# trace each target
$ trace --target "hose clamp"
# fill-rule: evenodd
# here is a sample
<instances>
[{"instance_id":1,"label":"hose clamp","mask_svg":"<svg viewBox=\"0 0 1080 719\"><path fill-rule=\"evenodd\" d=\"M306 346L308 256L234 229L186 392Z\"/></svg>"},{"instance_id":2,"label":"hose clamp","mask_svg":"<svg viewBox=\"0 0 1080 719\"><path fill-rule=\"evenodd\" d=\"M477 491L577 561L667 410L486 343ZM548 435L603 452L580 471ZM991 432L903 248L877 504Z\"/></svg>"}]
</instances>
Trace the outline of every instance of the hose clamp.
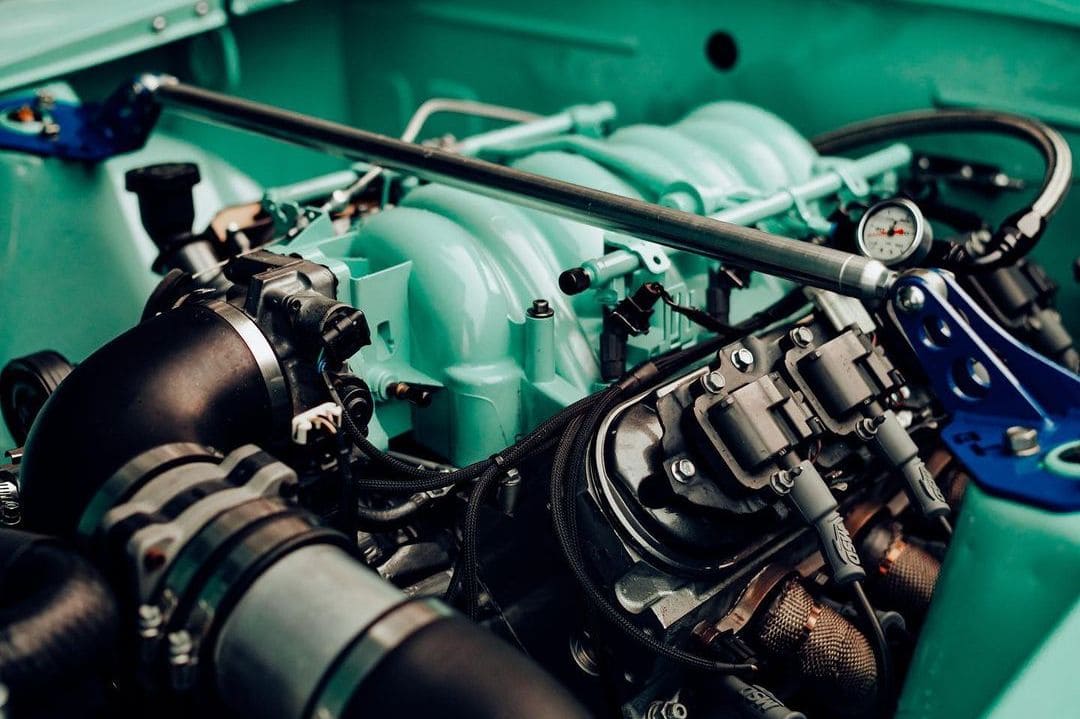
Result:
<instances>
[{"instance_id":1,"label":"hose clamp","mask_svg":"<svg viewBox=\"0 0 1080 719\"><path fill-rule=\"evenodd\" d=\"M343 716L356 689L376 668L383 659L418 631L435 622L453 616L453 612L447 606L432 598L420 601L408 602L392 610L367 630L361 639L352 646L339 661L320 691L311 711L305 715L313 719L338 719Z\"/></svg>"},{"instance_id":2,"label":"hose clamp","mask_svg":"<svg viewBox=\"0 0 1080 719\"><path fill-rule=\"evenodd\" d=\"M247 346L258 366L269 395L272 425L275 429L282 428L289 429L294 411L287 382L277 357L269 341L255 322L245 312L223 300L218 299L205 306L230 324Z\"/></svg>"}]
</instances>

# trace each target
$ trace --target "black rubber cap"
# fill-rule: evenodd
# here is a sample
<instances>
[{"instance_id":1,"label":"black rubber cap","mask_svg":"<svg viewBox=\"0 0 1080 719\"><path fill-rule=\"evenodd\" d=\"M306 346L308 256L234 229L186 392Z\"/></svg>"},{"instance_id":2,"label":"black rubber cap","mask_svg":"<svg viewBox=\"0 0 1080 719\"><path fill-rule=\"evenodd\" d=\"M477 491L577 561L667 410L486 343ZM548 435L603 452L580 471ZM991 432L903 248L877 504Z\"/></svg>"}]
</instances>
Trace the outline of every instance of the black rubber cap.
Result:
<instances>
[{"instance_id":1,"label":"black rubber cap","mask_svg":"<svg viewBox=\"0 0 1080 719\"><path fill-rule=\"evenodd\" d=\"M151 192L185 192L200 182L201 178L197 165L193 163L160 163L130 170L125 175L125 186L128 191L140 194Z\"/></svg>"},{"instance_id":2,"label":"black rubber cap","mask_svg":"<svg viewBox=\"0 0 1080 719\"><path fill-rule=\"evenodd\" d=\"M194 204L191 189L202 180L197 165L190 163L162 163L129 170L125 175L125 188L138 196L142 224L152 239L164 250L170 244L169 240L176 236L189 234L194 220Z\"/></svg>"},{"instance_id":3,"label":"black rubber cap","mask_svg":"<svg viewBox=\"0 0 1080 719\"><path fill-rule=\"evenodd\" d=\"M559 279L559 285L562 292L567 295L575 295L584 291L590 287L591 281L588 275L584 269L580 267L576 267L567 270L560 274Z\"/></svg>"}]
</instances>

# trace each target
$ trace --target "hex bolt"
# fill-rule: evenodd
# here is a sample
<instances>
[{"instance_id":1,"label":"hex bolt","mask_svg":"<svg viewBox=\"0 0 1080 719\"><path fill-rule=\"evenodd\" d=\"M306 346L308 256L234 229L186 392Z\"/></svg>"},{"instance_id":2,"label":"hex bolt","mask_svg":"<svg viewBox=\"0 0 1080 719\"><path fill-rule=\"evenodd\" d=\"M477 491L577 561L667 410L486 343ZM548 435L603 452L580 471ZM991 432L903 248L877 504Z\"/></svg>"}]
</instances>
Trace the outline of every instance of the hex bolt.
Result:
<instances>
[{"instance_id":1,"label":"hex bolt","mask_svg":"<svg viewBox=\"0 0 1080 719\"><path fill-rule=\"evenodd\" d=\"M696 467L692 461L686 458L682 458L671 464L671 469L673 477L678 481L682 483L689 483L696 474Z\"/></svg>"},{"instance_id":2,"label":"hex bolt","mask_svg":"<svg viewBox=\"0 0 1080 719\"><path fill-rule=\"evenodd\" d=\"M531 317L536 318L546 318L554 316L554 312L547 300L543 299L535 299L533 302L531 307L527 310L527 314Z\"/></svg>"},{"instance_id":3,"label":"hex bolt","mask_svg":"<svg viewBox=\"0 0 1080 719\"><path fill-rule=\"evenodd\" d=\"M1036 429L1022 426L1011 426L1005 430L1005 442L1010 452L1015 456L1021 457L1030 456L1038 453L1040 448L1038 442L1038 433Z\"/></svg>"},{"instance_id":4,"label":"hex bolt","mask_svg":"<svg viewBox=\"0 0 1080 719\"><path fill-rule=\"evenodd\" d=\"M164 15L158 15L153 18L151 25L152 30L156 33L161 33L167 28L168 22Z\"/></svg>"},{"instance_id":5,"label":"hex bolt","mask_svg":"<svg viewBox=\"0 0 1080 719\"><path fill-rule=\"evenodd\" d=\"M170 662L175 665L189 662L193 644L191 636L189 632L185 630L181 630L169 633L168 638Z\"/></svg>"},{"instance_id":6,"label":"hex bolt","mask_svg":"<svg viewBox=\"0 0 1080 719\"><path fill-rule=\"evenodd\" d=\"M667 701L661 700L654 701L648 708L644 716L647 719L688 719L689 714L687 706L681 702L677 693L675 697Z\"/></svg>"},{"instance_id":7,"label":"hex bolt","mask_svg":"<svg viewBox=\"0 0 1080 719\"><path fill-rule=\"evenodd\" d=\"M50 110L54 108L55 104L55 98L53 94L46 90L42 89L36 91L35 95L38 108L42 110Z\"/></svg>"},{"instance_id":8,"label":"hex bolt","mask_svg":"<svg viewBox=\"0 0 1080 719\"><path fill-rule=\"evenodd\" d=\"M856 434L865 441L868 441L876 435L879 427L885 422L885 415L880 415L873 418L862 418L856 424Z\"/></svg>"},{"instance_id":9,"label":"hex bolt","mask_svg":"<svg viewBox=\"0 0 1080 719\"><path fill-rule=\"evenodd\" d=\"M194 644L191 636L187 630L181 630L169 633L167 638L170 669L170 678L173 689L180 691L187 690L193 686L196 674L194 651Z\"/></svg>"},{"instance_id":10,"label":"hex bolt","mask_svg":"<svg viewBox=\"0 0 1080 719\"><path fill-rule=\"evenodd\" d=\"M701 377L700 381L704 389L711 394L716 394L721 392L725 388L726 381L722 373L718 370L714 370L707 373Z\"/></svg>"},{"instance_id":11,"label":"hex bolt","mask_svg":"<svg viewBox=\"0 0 1080 719\"><path fill-rule=\"evenodd\" d=\"M784 470L778 470L771 475L770 480L770 487L779 495L785 495L789 493L794 486L794 477L791 472Z\"/></svg>"},{"instance_id":12,"label":"hex bolt","mask_svg":"<svg viewBox=\"0 0 1080 719\"><path fill-rule=\"evenodd\" d=\"M748 348L739 348L731 353L730 359L733 366L741 372L747 372L752 368L755 360L753 353Z\"/></svg>"},{"instance_id":13,"label":"hex bolt","mask_svg":"<svg viewBox=\"0 0 1080 719\"><path fill-rule=\"evenodd\" d=\"M209 3L205 0L201 0L195 4L194 8L194 12L196 16L201 17L206 16L210 12L210 8Z\"/></svg>"},{"instance_id":14,"label":"hex bolt","mask_svg":"<svg viewBox=\"0 0 1080 719\"><path fill-rule=\"evenodd\" d=\"M792 343L799 348L805 348L810 346L814 340L814 335L811 329L805 326L797 326L790 331L789 336Z\"/></svg>"},{"instance_id":15,"label":"hex bolt","mask_svg":"<svg viewBox=\"0 0 1080 719\"><path fill-rule=\"evenodd\" d=\"M897 294L896 301L900 310L906 313L911 313L920 311L925 304L925 294L920 288L910 285L900 288Z\"/></svg>"},{"instance_id":16,"label":"hex bolt","mask_svg":"<svg viewBox=\"0 0 1080 719\"><path fill-rule=\"evenodd\" d=\"M140 636L146 639L156 638L159 634L163 621L163 616L159 606L148 604L143 604L138 607L138 627Z\"/></svg>"}]
</instances>

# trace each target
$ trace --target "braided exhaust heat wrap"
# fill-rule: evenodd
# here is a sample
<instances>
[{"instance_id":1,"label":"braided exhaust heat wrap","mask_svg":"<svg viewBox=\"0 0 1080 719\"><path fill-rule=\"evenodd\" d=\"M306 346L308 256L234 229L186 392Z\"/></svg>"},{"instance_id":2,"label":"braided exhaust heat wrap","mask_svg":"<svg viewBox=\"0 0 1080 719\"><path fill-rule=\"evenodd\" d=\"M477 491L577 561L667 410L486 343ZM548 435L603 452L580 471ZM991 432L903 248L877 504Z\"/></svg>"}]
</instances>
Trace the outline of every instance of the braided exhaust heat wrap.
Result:
<instances>
[{"instance_id":1,"label":"braided exhaust heat wrap","mask_svg":"<svg viewBox=\"0 0 1080 719\"><path fill-rule=\"evenodd\" d=\"M873 589L883 606L901 613L909 623L920 624L927 613L941 567L940 562L922 549L906 542L899 531L894 527L892 539L877 564L877 570L872 579Z\"/></svg>"},{"instance_id":2,"label":"braided exhaust heat wrap","mask_svg":"<svg viewBox=\"0 0 1080 719\"><path fill-rule=\"evenodd\" d=\"M753 637L762 650L772 657L790 664L808 691L837 714L856 715L863 713L873 705L876 690L877 664L870 643L854 625L831 608L815 602L799 581L793 579L788 582L752 629Z\"/></svg>"}]
</instances>

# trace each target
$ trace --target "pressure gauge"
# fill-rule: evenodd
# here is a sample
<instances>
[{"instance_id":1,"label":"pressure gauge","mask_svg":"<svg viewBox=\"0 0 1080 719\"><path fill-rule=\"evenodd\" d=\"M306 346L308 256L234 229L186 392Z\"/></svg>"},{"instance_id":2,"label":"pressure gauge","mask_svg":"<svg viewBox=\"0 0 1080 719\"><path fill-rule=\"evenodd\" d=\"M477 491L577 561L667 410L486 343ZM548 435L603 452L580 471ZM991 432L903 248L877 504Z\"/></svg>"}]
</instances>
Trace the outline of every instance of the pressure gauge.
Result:
<instances>
[{"instance_id":1,"label":"pressure gauge","mask_svg":"<svg viewBox=\"0 0 1080 719\"><path fill-rule=\"evenodd\" d=\"M879 202L868 209L861 219L857 231L857 245L862 254L892 266L918 261L928 254L932 240L932 230L918 206L908 199L898 198Z\"/></svg>"}]
</instances>

